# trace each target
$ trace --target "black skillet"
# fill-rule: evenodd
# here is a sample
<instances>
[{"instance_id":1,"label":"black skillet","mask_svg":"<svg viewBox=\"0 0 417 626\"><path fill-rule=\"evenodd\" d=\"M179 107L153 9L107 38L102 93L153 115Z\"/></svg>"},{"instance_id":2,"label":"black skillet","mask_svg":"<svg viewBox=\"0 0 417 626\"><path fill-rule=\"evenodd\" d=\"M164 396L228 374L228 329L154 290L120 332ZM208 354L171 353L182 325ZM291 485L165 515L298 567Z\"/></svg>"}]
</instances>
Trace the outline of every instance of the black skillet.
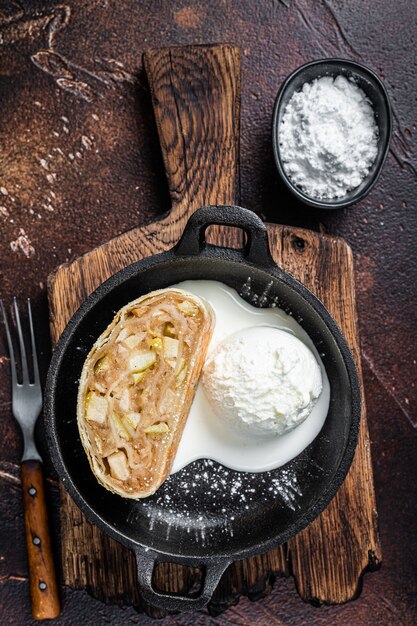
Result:
<instances>
[{"instance_id":1,"label":"black skillet","mask_svg":"<svg viewBox=\"0 0 417 626\"><path fill-rule=\"evenodd\" d=\"M59 475L70 495L90 520L115 539L135 552L139 585L143 598L151 604L169 610L197 610L208 602L223 572L232 561L263 552L290 539L318 516L331 500L344 480L352 460L357 439L360 415L360 391L353 359L345 340L334 320L319 300L300 283L277 266L270 255L266 228L255 214L245 209L230 206L207 206L192 214L177 245L170 250L141 260L120 271L99 287L80 307L64 331L54 353L49 371L45 396L45 423L52 458ZM331 386L330 408L323 429L311 445L286 466L266 473L254 474L234 472L215 463L208 467L206 461L197 461L168 479L155 495L142 501L126 500L107 491L98 484L91 472L79 438L76 422L76 398L78 381L84 360L94 341L110 322L115 312L134 297L187 279L211 279L228 284L249 299L264 294L261 305L268 306L273 302L295 317L308 333L322 356ZM157 591L151 581L155 563L172 562L203 568L205 573L199 595L184 596ZM207 227L213 224L236 226L246 234L246 245L238 250L209 245L205 237ZM236 59L234 48L214 47L193 50L192 59L203 58L204 69L217 67L222 53L225 60ZM207 98L207 93L201 90L201 72L194 75L193 87L198 103ZM186 48L177 58L189 60ZM167 167L170 183L176 175ZM157 103L153 93L158 122Z\"/></svg>"}]
</instances>

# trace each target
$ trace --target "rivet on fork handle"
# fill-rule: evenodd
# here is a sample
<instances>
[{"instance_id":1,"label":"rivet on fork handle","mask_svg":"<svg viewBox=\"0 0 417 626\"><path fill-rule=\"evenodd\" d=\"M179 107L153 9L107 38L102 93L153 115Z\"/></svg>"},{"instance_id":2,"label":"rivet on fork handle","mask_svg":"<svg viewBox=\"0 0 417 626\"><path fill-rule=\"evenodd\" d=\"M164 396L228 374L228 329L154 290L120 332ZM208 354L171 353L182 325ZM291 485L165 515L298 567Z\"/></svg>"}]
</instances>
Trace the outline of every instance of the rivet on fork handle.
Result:
<instances>
[{"instance_id":1,"label":"rivet on fork handle","mask_svg":"<svg viewBox=\"0 0 417 626\"><path fill-rule=\"evenodd\" d=\"M26 539L30 578L30 590L33 618L37 620L50 619L60 616L60 607L52 550L48 526L47 511L44 490L42 465L38 460L23 461L21 467Z\"/></svg>"}]
</instances>

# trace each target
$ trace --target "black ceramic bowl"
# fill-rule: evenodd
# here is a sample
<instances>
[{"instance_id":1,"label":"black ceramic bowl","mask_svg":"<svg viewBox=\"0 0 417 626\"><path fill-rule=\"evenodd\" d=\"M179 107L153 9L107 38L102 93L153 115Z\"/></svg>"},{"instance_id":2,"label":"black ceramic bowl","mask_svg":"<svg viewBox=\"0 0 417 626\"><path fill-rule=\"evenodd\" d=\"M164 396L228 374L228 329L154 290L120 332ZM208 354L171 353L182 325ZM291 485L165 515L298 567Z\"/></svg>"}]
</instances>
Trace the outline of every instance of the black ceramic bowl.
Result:
<instances>
[{"instance_id":1,"label":"black ceramic bowl","mask_svg":"<svg viewBox=\"0 0 417 626\"><path fill-rule=\"evenodd\" d=\"M313 61L302 66L289 75L281 87L275 102L273 117L272 132L273 148L276 165L282 180L294 195L305 204L313 207L325 209L334 209L347 207L363 199L373 187L379 175L389 148L392 124L392 116L388 96L384 85L375 73L364 65L345 59L332 58ZM342 75L348 78L353 78L357 84L365 93L372 103L379 130L378 147L377 156L368 174L359 186L346 193L345 197L335 200L315 199L306 195L295 185L291 182L284 169L280 152L279 141L279 127L287 105L293 94L301 89L302 85L320 77Z\"/></svg>"}]
</instances>

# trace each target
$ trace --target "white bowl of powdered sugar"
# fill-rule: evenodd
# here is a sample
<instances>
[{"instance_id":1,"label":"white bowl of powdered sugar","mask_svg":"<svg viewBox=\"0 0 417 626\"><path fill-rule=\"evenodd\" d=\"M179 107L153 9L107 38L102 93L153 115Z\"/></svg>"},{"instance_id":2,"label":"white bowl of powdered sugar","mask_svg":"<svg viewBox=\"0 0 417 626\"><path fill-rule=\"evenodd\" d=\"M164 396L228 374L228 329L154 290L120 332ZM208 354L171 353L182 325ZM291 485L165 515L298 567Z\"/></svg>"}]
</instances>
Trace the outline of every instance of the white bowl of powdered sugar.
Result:
<instances>
[{"instance_id":1,"label":"white bowl of powdered sugar","mask_svg":"<svg viewBox=\"0 0 417 626\"><path fill-rule=\"evenodd\" d=\"M384 85L371 70L356 62L340 59L323 59L306 64L294 71L286 80L282 86L276 100L273 119L273 145L276 164L283 181L296 197L306 204L314 207L331 209L349 206L361 200L370 190L377 180L388 151L392 125L390 105Z\"/></svg>"}]
</instances>

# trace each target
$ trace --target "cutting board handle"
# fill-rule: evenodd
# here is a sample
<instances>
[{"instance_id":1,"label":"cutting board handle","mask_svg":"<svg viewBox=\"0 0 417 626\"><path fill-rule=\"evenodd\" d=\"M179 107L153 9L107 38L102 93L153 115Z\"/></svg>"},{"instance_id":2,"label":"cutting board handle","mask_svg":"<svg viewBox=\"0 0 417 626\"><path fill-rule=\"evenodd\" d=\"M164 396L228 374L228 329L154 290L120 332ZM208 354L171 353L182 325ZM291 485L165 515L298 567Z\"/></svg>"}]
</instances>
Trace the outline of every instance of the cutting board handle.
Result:
<instances>
[{"instance_id":1,"label":"cutting board handle","mask_svg":"<svg viewBox=\"0 0 417 626\"><path fill-rule=\"evenodd\" d=\"M144 55L144 65L148 78L159 137L172 203L171 220L191 216L198 207L206 205L218 205L237 204L239 199L239 134L240 112L240 49L231 45L219 45L189 46L148 50Z\"/></svg>"}]
</instances>

